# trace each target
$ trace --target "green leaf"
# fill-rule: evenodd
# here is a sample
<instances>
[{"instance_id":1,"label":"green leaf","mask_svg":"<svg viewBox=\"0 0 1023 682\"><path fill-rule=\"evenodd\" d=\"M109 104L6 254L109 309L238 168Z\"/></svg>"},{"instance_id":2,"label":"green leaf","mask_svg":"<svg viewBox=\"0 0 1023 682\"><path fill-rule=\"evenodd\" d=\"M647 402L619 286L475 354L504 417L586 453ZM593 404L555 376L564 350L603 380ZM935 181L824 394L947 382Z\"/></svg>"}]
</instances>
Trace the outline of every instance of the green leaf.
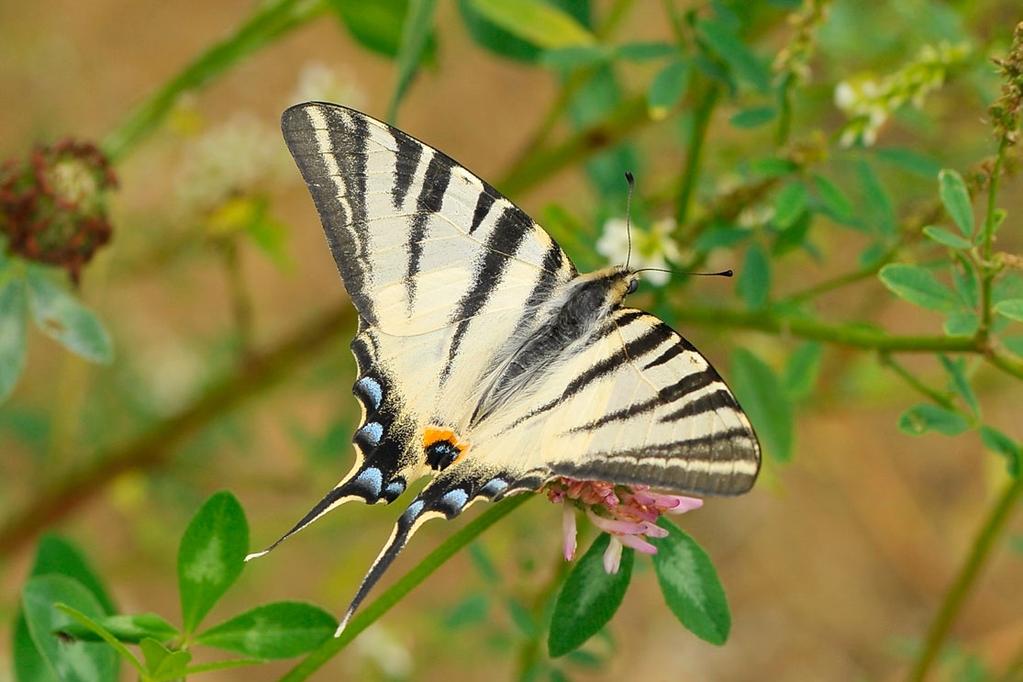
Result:
<instances>
[{"instance_id":1,"label":"green leaf","mask_svg":"<svg viewBox=\"0 0 1023 682\"><path fill-rule=\"evenodd\" d=\"M1009 299L999 301L993 308L994 312L1009 319L1017 321L1023 321L1023 298Z\"/></svg>"},{"instance_id":2,"label":"green leaf","mask_svg":"<svg viewBox=\"0 0 1023 682\"><path fill-rule=\"evenodd\" d=\"M736 291L750 309L760 309L766 304L770 293L771 279L770 263L767 255L761 244L753 243L747 249L743 265L736 282Z\"/></svg>"},{"instance_id":3,"label":"green leaf","mask_svg":"<svg viewBox=\"0 0 1023 682\"><path fill-rule=\"evenodd\" d=\"M108 645L124 660L128 662L141 673L145 672L144 666L112 633L102 626L99 622L67 604L57 603L55 608L71 618L74 624L85 629L96 637L99 641L103 641ZM62 633L70 633L70 627L61 629Z\"/></svg>"},{"instance_id":4,"label":"green leaf","mask_svg":"<svg viewBox=\"0 0 1023 682\"><path fill-rule=\"evenodd\" d=\"M793 424L792 407L778 379L772 369L751 352L743 348L736 348L732 355L732 383L735 394L769 453L780 461L788 461L791 457L793 445Z\"/></svg>"},{"instance_id":5,"label":"green leaf","mask_svg":"<svg viewBox=\"0 0 1023 682\"><path fill-rule=\"evenodd\" d=\"M742 109L730 117L730 122L733 126L746 129L758 127L770 122L776 117L777 113L774 107L768 106L760 106Z\"/></svg>"},{"instance_id":6,"label":"green leaf","mask_svg":"<svg viewBox=\"0 0 1023 682\"><path fill-rule=\"evenodd\" d=\"M490 603L487 593L471 593L445 611L442 621L444 627L450 630L456 630L480 624L487 621Z\"/></svg>"},{"instance_id":7,"label":"green leaf","mask_svg":"<svg viewBox=\"0 0 1023 682\"><path fill-rule=\"evenodd\" d=\"M899 297L914 304L928 309L950 312L961 310L962 305L955 293L939 282L929 270L919 266L904 264L889 264L880 269L879 276L883 284Z\"/></svg>"},{"instance_id":8,"label":"green leaf","mask_svg":"<svg viewBox=\"0 0 1023 682\"><path fill-rule=\"evenodd\" d=\"M476 9L472 0L458 0L459 11L471 36L478 44L495 53L505 57L521 61L534 61L540 57L542 50L534 44L520 38L490 21ZM550 4L557 6L585 25L589 17L589 0L549 0Z\"/></svg>"},{"instance_id":9,"label":"green leaf","mask_svg":"<svg viewBox=\"0 0 1023 682\"><path fill-rule=\"evenodd\" d=\"M469 0L476 11L495 25L528 42L545 49L554 49L578 45L590 45L596 42L592 34L570 14L541 0L518 0L514 2L507 2L503 0Z\"/></svg>"},{"instance_id":10,"label":"green leaf","mask_svg":"<svg viewBox=\"0 0 1023 682\"><path fill-rule=\"evenodd\" d=\"M409 0L376 0L369 2L362 0L328 0L328 4L337 14L351 35L366 48L392 58L398 54L404 22L408 12Z\"/></svg>"},{"instance_id":11,"label":"green leaf","mask_svg":"<svg viewBox=\"0 0 1023 682\"><path fill-rule=\"evenodd\" d=\"M811 341L800 345L790 356L783 372L782 383L788 396L795 401L806 397L812 392L820 370L821 361L823 354L823 347L820 343Z\"/></svg>"},{"instance_id":12,"label":"green leaf","mask_svg":"<svg viewBox=\"0 0 1023 682\"><path fill-rule=\"evenodd\" d=\"M939 195L946 210L966 238L972 238L974 227L974 218L971 200L969 193L962 178L955 170L943 169L938 173L939 185Z\"/></svg>"},{"instance_id":13,"label":"green leaf","mask_svg":"<svg viewBox=\"0 0 1023 682\"><path fill-rule=\"evenodd\" d=\"M1009 271L1003 271L1000 277L996 278L992 286L991 299L995 305L1005 300L1023 298L1023 274Z\"/></svg>"},{"instance_id":14,"label":"green leaf","mask_svg":"<svg viewBox=\"0 0 1023 682\"><path fill-rule=\"evenodd\" d=\"M396 80L388 108L387 118L390 123L395 123L398 108L420 64L433 28L433 17L437 0L411 0L410 9L404 20L397 58Z\"/></svg>"},{"instance_id":15,"label":"green leaf","mask_svg":"<svg viewBox=\"0 0 1023 682\"><path fill-rule=\"evenodd\" d=\"M248 528L243 510L234 496L226 492L219 492L210 497L193 518L181 540L178 556L178 576L184 631L190 634L218 600L236 579L242 570L249 543Z\"/></svg>"},{"instance_id":16,"label":"green leaf","mask_svg":"<svg viewBox=\"0 0 1023 682\"><path fill-rule=\"evenodd\" d=\"M966 376L966 363L965 358L952 359L942 354L938 357L949 376L950 386L954 392L960 396L969 408L973 415L979 416L980 408L978 400Z\"/></svg>"},{"instance_id":17,"label":"green leaf","mask_svg":"<svg viewBox=\"0 0 1023 682\"><path fill-rule=\"evenodd\" d=\"M974 335L979 327L979 317L974 311L968 311L964 312L956 312L948 315L943 325L943 329L946 335L958 337L969 337Z\"/></svg>"},{"instance_id":18,"label":"green leaf","mask_svg":"<svg viewBox=\"0 0 1023 682\"><path fill-rule=\"evenodd\" d=\"M0 402L6 399L13 389L23 370L26 351L26 309L27 299L22 278L10 278L0 289Z\"/></svg>"},{"instance_id":19,"label":"green leaf","mask_svg":"<svg viewBox=\"0 0 1023 682\"><path fill-rule=\"evenodd\" d=\"M749 238L752 234L751 230L740 228L726 224L715 224L698 236L693 246L698 253L704 254L718 248L733 246Z\"/></svg>"},{"instance_id":20,"label":"green leaf","mask_svg":"<svg viewBox=\"0 0 1023 682\"><path fill-rule=\"evenodd\" d=\"M116 608L100 578L79 548L66 539L54 534L46 534L41 537L38 544L31 575L35 576L51 574L60 574L74 579L94 596L100 605L104 614L115 613Z\"/></svg>"},{"instance_id":21,"label":"green leaf","mask_svg":"<svg viewBox=\"0 0 1023 682\"><path fill-rule=\"evenodd\" d=\"M1023 464L1023 450L1017 442L1002 432L990 426L982 426L980 430L981 439L986 448L1006 458L1006 464L1008 472L1013 478L1019 478Z\"/></svg>"},{"instance_id":22,"label":"green leaf","mask_svg":"<svg viewBox=\"0 0 1023 682\"><path fill-rule=\"evenodd\" d=\"M611 619L621 604L631 578L634 558L633 549L623 548L618 573L607 574L603 565L603 556L610 543L610 536L603 532L595 540L585 554L577 562L565 580L558 595L552 614L548 637L548 649L551 657L557 657L571 652L604 627Z\"/></svg>"},{"instance_id":23,"label":"green leaf","mask_svg":"<svg viewBox=\"0 0 1023 682\"><path fill-rule=\"evenodd\" d=\"M931 180L941 169L940 163L932 157L921 154L911 149L894 147L876 148L875 153L879 159L903 170Z\"/></svg>"},{"instance_id":24,"label":"green leaf","mask_svg":"<svg viewBox=\"0 0 1023 682\"><path fill-rule=\"evenodd\" d=\"M639 62L659 59L664 58L678 54L678 48L671 43L665 42L632 42L619 45L614 48L614 53L617 57L625 60Z\"/></svg>"},{"instance_id":25,"label":"green leaf","mask_svg":"<svg viewBox=\"0 0 1023 682\"><path fill-rule=\"evenodd\" d=\"M704 550L689 536L663 516L657 524L668 531L668 536L653 540L658 550L652 558L662 593L669 608L686 628L705 641L718 645L725 644L730 631L731 618L725 593L712 562Z\"/></svg>"},{"instance_id":26,"label":"green leaf","mask_svg":"<svg viewBox=\"0 0 1023 682\"><path fill-rule=\"evenodd\" d=\"M59 682L56 678L32 640L23 612L19 609L15 622L12 640L12 666L14 674L14 679L18 682Z\"/></svg>"},{"instance_id":27,"label":"green leaf","mask_svg":"<svg viewBox=\"0 0 1023 682\"><path fill-rule=\"evenodd\" d=\"M843 192L827 178L819 174L814 174L813 177L815 189L823 207L830 217L838 223L849 223L853 220L854 210L851 202Z\"/></svg>"},{"instance_id":28,"label":"green leaf","mask_svg":"<svg viewBox=\"0 0 1023 682\"><path fill-rule=\"evenodd\" d=\"M749 84L762 94L771 90L771 72L766 63L750 50L738 35L725 22L717 20L702 20L697 23L697 30L700 36L713 53L727 64L736 78Z\"/></svg>"},{"instance_id":29,"label":"green leaf","mask_svg":"<svg viewBox=\"0 0 1023 682\"><path fill-rule=\"evenodd\" d=\"M53 282L44 268L30 265L27 274L30 304L37 327L46 334L59 342L72 352L90 361L107 364L113 360L112 344L109 335L97 317L77 300L70 292Z\"/></svg>"},{"instance_id":30,"label":"green leaf","mask_svg":"<svg viewBox=\"0 0 1023 682\"><path fill-rule=\"evenodd\" d=\"M774 197L774 206L775 214L773 220L774 224L782 230L796 222L806 209L808 202L808 196L805 186L800 182L790 182Z\"/></svg>"},{"instance_id":31,"label":"green leaf","mask_svg":"<svg viewBox=\"0 0 1023 682\"><path fill-rule=\"evenodd\" d=\"M153 613L134 615L113 615L97 620L97 624L107 631L120 642L138 643L147 637L162 642L177 638L180 633L176 628L160 616ZM95 633L86 628L69 627L68 634L87 641L97 641Z\"/></svg>"},{"instance_id":32,"label":"green leaf","mask_svg":"<svg viewBox=\"0 0 1023 682\"><path fill-rule=\"evenodd\" d=\"M586 45L582 46L573 46L552 50L544 51L541 58L541 63L547 67L569 71L583 67L600 64L609 60L613 55L608 49L601 45Z\"/></svg>"},{"instance_id":33,"label":"green leaf","mask_svg":"<svg viewBox=\"0 0 1023 682\"><path fill-rule=\"evenodd\" d=\"M865 221L869 231L888 237L894 236L896 231L896 216L891 199L885 188L869 163L861 160L857 168L863 195L863 205L865 216Z\"/></svg>"},{"instance_id":34,"label":"green leaf","mask_svg":"<svg viewBox=\"0 0 1023 682\"><path fill-rule=\"evenodd\" d=\"M104 643L71 642L63 641L57 634L72 621L70 617L56 608L55 603L69 604L91 618L103 615L102 606L89 590L68 576L52 574L32 577L22 590L21 601L31 638L52 674L62 682L116 682L118 678L118 660L115 651Z\"/></svg>"},{"instance_id":35,"label":"green leaf","mask_svg":"<svg viewBox=\"0 0 1023 682\"><path fill-rule=\"evenodd\" d=\"M332 636L337 626L337 621L328 613L319 607L299 602L277 602L260 606L239 615L202 633L195 638L198 643L259 658L270 659L290 658L312 650Z\"/></svg>"},{"instance_id":36,"label":"green leaf","mask_svg":"<svg viewBox=\"0 0 1023 682\"><path fill-rule=\"evenodd\" d=\"M899 418L898 427L905 433L912 435L920 435L929 431L933 431L950 436L958 435L969 429L969 423L963 415L943 407L927 403L916 405L905 411Z\"/></svg>"},{"instance_id":37,"label":"green leaf","mask_svg":"<svg viewBox=\"0 0 1023 682\"><path fill-rule=\"evenodd\" d=\"M671 61L656 74L647 92L647 100L650 117L656 120L665 118L682 98L689 84L691 69L688 61L679 58Z\"/></svg>"},{"instance_id":38,"label":"green leaf","mask_svg":"<svg viewBox=\"0 0 1023 682\"><path fill-rule=\"evenodd\" d=\"M922 230L925 236L938 243L947 247L958 250L970 249L973 243L943 228L935 226L925 226Z\"/></svg>"},{"instance_id":39,"label":"green leaf","mask_svg":"<svg viewBox=\"0 0 1023 682\"><path fill-rule=\"evenodd\" d=\"M188 664L191 660L191 653L183 650L173 651L153 639L144 639L140 644L146 663L146 667L154 682L162 682L184 678Z\"/></svg>"},{"instance_id":40,"label":"green leaf","mask_svg":"<svg viewBox=\"0 0 1023 682\"><path fill-rule=\"evenodd\" d=\"M977 309L980 305L980 286L973 263L962 253L953 253L956 264L951 267L954 288L964 306L969 309Z\"/></svg>"}]
</instances>

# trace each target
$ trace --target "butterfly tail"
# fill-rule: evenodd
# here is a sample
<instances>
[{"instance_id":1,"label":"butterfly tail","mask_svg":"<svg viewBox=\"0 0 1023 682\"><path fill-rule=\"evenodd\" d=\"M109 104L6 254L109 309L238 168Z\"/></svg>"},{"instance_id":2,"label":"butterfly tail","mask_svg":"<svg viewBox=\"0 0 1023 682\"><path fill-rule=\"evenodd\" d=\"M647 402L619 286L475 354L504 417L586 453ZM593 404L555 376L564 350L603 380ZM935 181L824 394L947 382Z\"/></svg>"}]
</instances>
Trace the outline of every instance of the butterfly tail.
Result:
<instances>
[{"instance_id":1,"label":"butterfly tail","mask_svg":"<svg viewBox=\"0 0 1023 682\"><path fill-rule=\"evenodd\" d=\"M402 479L392 480L385 485L385 477L380 468L368 465L363 465L354 469L350 474L333 488L288 531L264 550L245 556L246 561L261 557L267 554L285 540L303 529L342 504L353 501L359 501L371 504L382 502L389 503L404 491L404 483Z\"/></svg>"}]
</instances>

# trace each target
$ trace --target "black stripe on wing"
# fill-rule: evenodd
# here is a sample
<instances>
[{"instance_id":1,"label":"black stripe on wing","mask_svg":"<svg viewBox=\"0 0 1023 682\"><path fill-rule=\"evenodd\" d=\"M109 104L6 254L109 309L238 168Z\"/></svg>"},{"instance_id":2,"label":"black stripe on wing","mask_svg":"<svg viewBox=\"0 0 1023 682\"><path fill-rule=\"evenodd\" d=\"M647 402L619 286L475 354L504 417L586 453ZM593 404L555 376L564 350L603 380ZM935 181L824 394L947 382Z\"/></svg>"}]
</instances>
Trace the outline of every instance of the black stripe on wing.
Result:
<instances>
[{"instance_id":1,"label":"black stripe on wing","mask_svg":"<svg viewBox=\"0 0 1023 682\"><path fill-rule=\"evenodd\" d=\"M691 373L672 384L659 390L657 396L615 411L582 425L573 428L570 432L590 431L601 427L609 423L626 420L652 411L658 408L675 402L684 398L690 394L722 380L720 376L714 368L708 365L704 370Z\"/></svg>"},{"instance_id":2,"label":"black stripe on wing","mask_svg":"<svg viewBox=\"0 0 1023 682\"><path fill-rule=\"evenodd\" d=\"M587 455L585 461L564 461L551 464L553 474L581 480L601 480L627 485L645 485L678 493L692 493L704 495L737 495L747 492L755 483L759 458L759 446L752 431L743 427L736 427L709 435L632 450L598 452Z\"/></svg>"},{"instance_id":3,"label":"black stripe on wing","mask_svg":"<svg viewBox=\"0 0 1023 682\"><path fill-rule=\"evenodd\" d=\"M524 212L512 205L505 209L497 221L487 240L486 249L477 264L473 284L460 300L451 318L451 322L457 322L457 326L452 336L448 352L448 357L441 375L442 382L448 377L472 317L479 313L493 292L500 284L511 257L515 254L522 242L533 229L533 222Z\"/></svg>"},{"instance_id":4,"label":"black stripe on wing","mask_svg":"<svg viewBox=\"0 0 1023 682\"><path fill-rule=\"evenodd\" d=\"M350 297L360 314L372 324L377 324L373 303L366 290L369 279L367 245L366 172L369 132L367 120L361 116L348 115L343 108L308 104L290 107L282 115L282 133L307 185L321 219L329 246ZM313 123L313 116L322 117L329 147L323 149L324 142L317 135L318 129ZM328 155L338 167L337 175L330 172L327 159Z\"/></svg>"},{"instance_id":5,"label":"black stripe on wing","mask_svg":"<svg viewBox=\"0 0 1023 682\"><path fill-rule=\"evenodd\" d=\"M413 217L407 242L408 258L404 283L407 296L407 310L411 316L415 306L417 276L420 270L420 262L422 255L422 242L426 235L426 230L429 218L441 210L445 194L451 178L452 160L443 154L434 153L431 157L426 169L422 186L416 202L417 210Z\"/></svg>"}]
</instances>

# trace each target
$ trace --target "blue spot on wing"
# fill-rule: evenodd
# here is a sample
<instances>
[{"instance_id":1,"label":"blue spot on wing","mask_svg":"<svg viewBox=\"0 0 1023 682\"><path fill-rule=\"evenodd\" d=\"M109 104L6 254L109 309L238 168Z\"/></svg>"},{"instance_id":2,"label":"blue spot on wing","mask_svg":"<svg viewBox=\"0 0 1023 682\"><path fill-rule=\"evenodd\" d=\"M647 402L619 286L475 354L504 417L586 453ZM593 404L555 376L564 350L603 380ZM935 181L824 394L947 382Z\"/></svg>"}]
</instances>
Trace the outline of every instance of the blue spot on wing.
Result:
<instances>
[{"instance_id":1,"label":"blue spot on wing","mask_svg":"<svg viewBox=\"0 0 1023 682\"><path fill-rule=\"evenodd\" d=\"M383 398L383 393L380 383L373 377L366 376L358 380L356 384L356 388L360 394L368 399L371 408L375 410L379 409Z\"/></svg>"},{"instance_id":2,"label":"blue spot on wing","mask_svg":"<svg viewBox=\"0 0 1023 682\"><path fill-rule=\"evenodd\" d=\"M383 434L383 425L377 422L368 422L359 429L359 434L365 442L374 447L379 444Z\"/></svg>"}]
</instances>

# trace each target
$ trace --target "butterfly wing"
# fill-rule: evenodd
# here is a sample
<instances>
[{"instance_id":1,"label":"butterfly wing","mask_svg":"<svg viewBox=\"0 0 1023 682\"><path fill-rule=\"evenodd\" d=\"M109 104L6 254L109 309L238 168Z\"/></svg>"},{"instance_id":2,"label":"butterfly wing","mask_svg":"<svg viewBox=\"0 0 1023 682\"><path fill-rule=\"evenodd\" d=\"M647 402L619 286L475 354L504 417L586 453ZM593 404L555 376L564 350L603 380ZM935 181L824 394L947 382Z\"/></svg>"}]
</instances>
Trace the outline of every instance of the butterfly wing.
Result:
<instances>
[{"instance_id":1,"label":"butterfly wing","mask_svg":"<svg viewBox=\"0 0 1023 682\"><path fill-rule=\"evenodd\" d=\"M511 478L546 480L559 476L616 483L647 485L667 492L724 495L742 494L752 487L760 466L760 447L752 427L720 375L692 345L658 318L638 310L619 308L601 328L593 329L593 340L580 352L567 358L535 387L528 400L505 410L476 437L481 458Z\"/></svg>"},{"instance_id":2,"label":"butterfly wing","mask_svg":"<svg viewBox=\"0 0 1023 682\"><path fill-rule=\"evenodd\" d=\"M356 461L352 470L277 543L347 501L390 502L430 467L425 460L423 436L426 429L458 428L450 416L466 405L481 380L502 357L512 339L525 337L559 289L577 275L574 265L555 242L517 206L448 156L396 129L356 111L333 104L307 103L288 108L282 116L283 135L312 195L343 282L359 314L359 331L351 346L359 369L353 390L364 410L355 438Z\"/></svg>"}]
</instances>

